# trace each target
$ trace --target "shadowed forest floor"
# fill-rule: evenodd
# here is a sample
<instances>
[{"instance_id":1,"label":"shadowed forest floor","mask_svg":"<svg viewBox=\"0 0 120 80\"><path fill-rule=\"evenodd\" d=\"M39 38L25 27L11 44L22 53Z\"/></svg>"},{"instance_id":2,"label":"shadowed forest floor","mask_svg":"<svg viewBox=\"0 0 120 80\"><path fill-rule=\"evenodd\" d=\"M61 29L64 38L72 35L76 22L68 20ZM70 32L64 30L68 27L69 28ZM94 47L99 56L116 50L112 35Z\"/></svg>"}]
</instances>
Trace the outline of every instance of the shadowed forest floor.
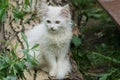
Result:
<instances>
[{"instance_id":1,"label":"shadowed forest floor","mask_svg":"<svg viewBox=\"0 0 120 80\"><path fill-rule=\"evenodd\" d=\"M77 62L80 70L83 74L85 79L90 80L119 80L120 78L120 72L119 74L120 68L119 69L120 63L120 30L118 26L111 20L107 22L101 22L100 20L90 19L87 23L86 25L81 27L81 34L82 34L80 38L81 40L81 44L76 50L78 51L72 51L77 54L73 54L75 59Z\"/></svg>"}]
</instances>

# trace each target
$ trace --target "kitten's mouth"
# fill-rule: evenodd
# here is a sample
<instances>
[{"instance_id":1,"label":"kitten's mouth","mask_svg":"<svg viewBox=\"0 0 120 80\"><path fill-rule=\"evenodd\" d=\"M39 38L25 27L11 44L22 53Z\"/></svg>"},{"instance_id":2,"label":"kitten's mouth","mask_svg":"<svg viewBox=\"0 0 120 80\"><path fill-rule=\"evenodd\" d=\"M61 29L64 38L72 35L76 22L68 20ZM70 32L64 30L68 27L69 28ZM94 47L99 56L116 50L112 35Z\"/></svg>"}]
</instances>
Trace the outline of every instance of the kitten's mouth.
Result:
<instances>
[{"instance_id":1,"label":"kitten's mouth","mask_svg":"<svg viewBox=\"0 0 120 80\"><path fill-rule=\"evenodd\" d=\"M49 29L49 32L52 33L57 33L57 30L53 29Z\"/></svg>"},{"instance_id":2,"label":"kitten's mouth","mask_svg":"<svg viewBox=\"0 0 120 80\"><path fill-rule=\"evenodd\" d=\"M54 32L57 30L50 30Z\"/></svg>"},{"instance_id":3,"label":"kitten's mouth","mask_svg":"<svg viewBox=\"0 0 120 80\"><path fill-rule=\"evenodd\" d=\"M49 29L54 32L57 31L53 28Z\"/></svg>"}]
</instances>

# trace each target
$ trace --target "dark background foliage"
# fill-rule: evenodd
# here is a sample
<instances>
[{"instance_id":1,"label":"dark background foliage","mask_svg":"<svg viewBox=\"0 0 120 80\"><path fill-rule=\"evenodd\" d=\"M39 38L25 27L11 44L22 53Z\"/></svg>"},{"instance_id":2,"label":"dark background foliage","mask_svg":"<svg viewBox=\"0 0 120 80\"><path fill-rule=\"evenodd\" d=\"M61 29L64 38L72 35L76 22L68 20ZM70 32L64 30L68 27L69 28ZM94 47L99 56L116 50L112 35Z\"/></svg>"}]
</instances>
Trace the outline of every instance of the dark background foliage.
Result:
<instances>
[{"instance_id":1,"label":"dark background foliage","mask_svg":"<svg viewBox=\"0 0 120 80\"><path fill-rule=\"evenodd\" d=\"M96 0L72 0L73 5L77 8L76 9L80 10L81 14L85 16L87 20L86 19L86 24L82 24L79 26L81 34L81 36L76 40L74 40L72 41L75 47L71 49L73 54L73 56L77 63L80 71L83 73L85 79L88 80L119 80L120 78L120 57L119 58L120 54L120 32L119 28L115 23L101 7ZM73 39L77 39L75 38L73 37Z\"/></svg>"}]
</instances>

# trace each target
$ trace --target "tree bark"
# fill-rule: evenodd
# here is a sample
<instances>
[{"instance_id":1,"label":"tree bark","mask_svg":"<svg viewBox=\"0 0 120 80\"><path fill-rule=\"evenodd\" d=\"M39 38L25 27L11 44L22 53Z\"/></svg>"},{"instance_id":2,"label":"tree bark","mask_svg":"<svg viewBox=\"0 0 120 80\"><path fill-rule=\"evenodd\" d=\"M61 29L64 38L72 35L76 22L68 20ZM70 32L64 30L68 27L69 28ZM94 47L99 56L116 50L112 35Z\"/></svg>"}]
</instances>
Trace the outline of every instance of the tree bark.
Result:
<instances>
[{"instance_id":1,"label":"tree bark","mask_svg":"<svg viewBox=\"0 0 120 80\"><path fill-rule=\"evenodd\" d=\"M0 48L1 49L5 48L10 50L13 49L9 46L4 44L4 47L1 42L1 41L5 40L6 41L11 42L14 46L17 41L19 44L18 50L20 48L24 48L24 44L22 43L24 43L21 37L21 32L24 32L32 28L33 28L34 25L40 23L40 19L37 14L40 7L40 3L42 2L46 2L44 3L51 5L49 4L64 5L69 3L71 7L72 10L72 5L70 1L68 0L32 0L31 5L29 1L29 6L28 4L26 10L23 5L25 5L25 0L9 0L9 3L13 6L9 6L8 10L6 14L6 18L2 26L1 25L0 38L0 46L3 46L1 47ZM35 70L31 70L31 74L30 74L26 71L24 71L24 73L26 80L51 80L51 79L53 80L53 78L49 77L48 73L38 70L37 71ZM71 65L72 63L72 68L73 68L71 73L67 78L66 76L66 80L83 80L83 78L77 67L77 65L74 60L70 57ZM74 31L76 35L79 35L79 31L77 27L76 29L78 30ZM21 12L25 12L25 14L21 16L20 14ZM16 11L17 9L19 13L15 13ZM72 15L74 15L73 13Z\"/></svg>"}]
</instances>

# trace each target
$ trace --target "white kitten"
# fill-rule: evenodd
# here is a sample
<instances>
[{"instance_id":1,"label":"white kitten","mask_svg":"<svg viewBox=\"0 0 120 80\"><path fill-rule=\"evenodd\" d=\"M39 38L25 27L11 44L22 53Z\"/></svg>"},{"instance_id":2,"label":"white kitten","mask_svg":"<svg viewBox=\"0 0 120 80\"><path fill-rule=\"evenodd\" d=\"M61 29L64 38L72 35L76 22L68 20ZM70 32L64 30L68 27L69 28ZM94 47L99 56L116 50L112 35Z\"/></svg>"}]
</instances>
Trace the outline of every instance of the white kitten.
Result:
<instances>
[{"instance_id":1,"label":"white kitten","mask_svg":"<svg viewBox=\"0 0 120 80\"><path fill-rule=\"evenodd\" d=\"M39 67L44 70L49 72L50 77L51 76L55 76L59 79L63 79L71 70L71 66L68 58L67 57L69 47L72 36L71 19L70 13L69 6L67 5L63 7L56 7L48 6L44 4L42 4L41 12L42 18L42 22L26 33L26 34L30 48L34 46L35 44L39 44L38 52L37 50L35 53L35 54L31 51L30 50L29 54L36 58L39 62Z\"/></svg>"}]
</instances>

